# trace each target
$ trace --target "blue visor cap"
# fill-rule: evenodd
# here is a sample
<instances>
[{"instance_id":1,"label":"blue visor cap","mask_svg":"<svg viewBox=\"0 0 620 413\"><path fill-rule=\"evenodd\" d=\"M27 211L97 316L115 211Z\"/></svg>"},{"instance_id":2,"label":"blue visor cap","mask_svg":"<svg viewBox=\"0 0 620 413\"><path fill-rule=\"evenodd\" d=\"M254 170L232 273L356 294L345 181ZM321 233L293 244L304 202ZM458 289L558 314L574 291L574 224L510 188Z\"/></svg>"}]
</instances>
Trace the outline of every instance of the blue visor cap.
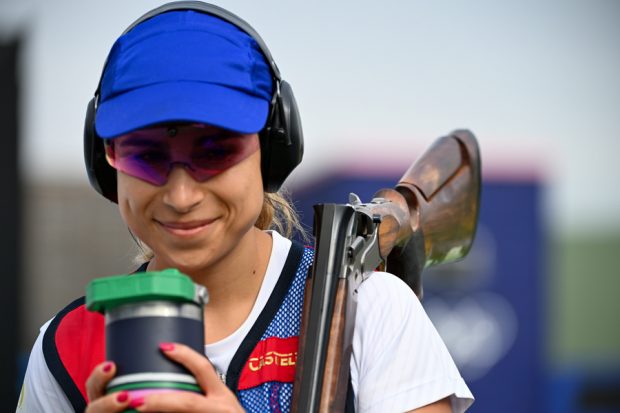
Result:
<instances>
[{"instance_id":1,"label":"blue visor cap","mask_svg":"<svg viewBox=\"0 0 620 413\"><path fill-rule=\"evenodd\" d=\"M237 27L216 17L200 12L186 10L167 12L145 21L117 40L109 55L101 82L95 125L97 134L102 138L111 138L151 125L169 122L193 122L209 124L242 133L257 133L263 128L267 120L272 93L273 83L271 71L255 40Z\"/></svg>"}]
</instances>

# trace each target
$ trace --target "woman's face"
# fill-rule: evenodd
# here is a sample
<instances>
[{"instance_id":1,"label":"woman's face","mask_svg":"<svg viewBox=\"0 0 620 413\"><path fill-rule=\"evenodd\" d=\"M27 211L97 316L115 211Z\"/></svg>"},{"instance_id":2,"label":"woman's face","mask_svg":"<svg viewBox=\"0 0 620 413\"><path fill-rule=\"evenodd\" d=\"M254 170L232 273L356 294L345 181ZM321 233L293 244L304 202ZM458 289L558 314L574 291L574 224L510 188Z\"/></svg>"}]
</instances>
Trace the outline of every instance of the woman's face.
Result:
<instances>
[{"instance_id":1,"label":"woman's face","mask_svg":"<svg viewBox=\"0 0 620 413\"><path fill-rule=\"evenodd\" d=\"M174 130L167 139L157 140L157 151L153 155L151 141L142 151L145 134L131 142L132 135L115 138L113 144L116 158L121 158L119 152L126 151L123 155L134 161L137 157L142 162L155 162L155 167L160 169L160 183L163 159L169 164L167 180L159 186L144 179L144 172L135 173L135 169L126 168L133 176L118 169L118 203L122 217L133 233L153 250L155 269L174 267L189 274L206 269L227 256L250 232L262 209L263 197L259 144L257 134L231 136L229 132L210 126L201 126L201 130L188 126ZM217 145L212 154L205 152L204 139L212 141L223 137L238 140L235 144ZM211 163L209 159L222 160L223 152L230 151L231 146L236 151L245 151L225 168L223 163ZM208 168L212 164L218 168Z\"/></svg>"}]
</instances>

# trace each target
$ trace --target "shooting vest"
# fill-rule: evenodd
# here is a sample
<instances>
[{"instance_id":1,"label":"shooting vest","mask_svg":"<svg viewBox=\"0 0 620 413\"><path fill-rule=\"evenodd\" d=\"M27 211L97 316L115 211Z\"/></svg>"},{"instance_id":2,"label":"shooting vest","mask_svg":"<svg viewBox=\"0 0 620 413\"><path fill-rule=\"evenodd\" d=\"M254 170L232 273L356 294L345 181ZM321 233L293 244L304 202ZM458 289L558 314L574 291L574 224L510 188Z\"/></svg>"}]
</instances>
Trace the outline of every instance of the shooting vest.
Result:
<instances>
[{"instance_id":1,"label":"shooting vest","mask_svg":"<svg viewBox=\"0 0 620 413\"><path fill-rule=\"evenodd\" d=\"M265 307L232 359L226 375L226 385L235 392L243 407L249 412L290 412L303 302L305 282L313 256L313 250L293 242L280 277ZM104 316L87 311L83 297L66 306L50 324L44 335L43 350L47 366L68 398L75 411L80 412L85 409L87 402L85 382L95 366L105 360ZM348 409L352 407L352 392L349 380ZM138 271L145 271L145 265Z\"/></svg>"}]
</instances>

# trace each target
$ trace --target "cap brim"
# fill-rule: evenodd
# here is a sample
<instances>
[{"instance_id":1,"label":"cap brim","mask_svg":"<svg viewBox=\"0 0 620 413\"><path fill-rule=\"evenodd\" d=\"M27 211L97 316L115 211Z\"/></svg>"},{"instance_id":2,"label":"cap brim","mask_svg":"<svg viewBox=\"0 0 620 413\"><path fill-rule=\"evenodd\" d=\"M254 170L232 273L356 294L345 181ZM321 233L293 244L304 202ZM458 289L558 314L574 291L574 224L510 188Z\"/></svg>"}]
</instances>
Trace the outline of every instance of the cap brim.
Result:
<instances>
[{"instance_id":1,"label":"cap brim","mask_svg":"<svg viewBox=\"0 0 620 413\"><path fill-rule=\"evenodd\" d=\"M243 133L257 133L265 126L269 109L269 102L261 98L249 95L237 90L214 84L194 82L175 82L156 84L129 91L107 100L97 108L95 126L98 136L102 138L112 138L142 128L156 124L171 122L194 122L207 124Z\"/></svg>"}]
</instances>

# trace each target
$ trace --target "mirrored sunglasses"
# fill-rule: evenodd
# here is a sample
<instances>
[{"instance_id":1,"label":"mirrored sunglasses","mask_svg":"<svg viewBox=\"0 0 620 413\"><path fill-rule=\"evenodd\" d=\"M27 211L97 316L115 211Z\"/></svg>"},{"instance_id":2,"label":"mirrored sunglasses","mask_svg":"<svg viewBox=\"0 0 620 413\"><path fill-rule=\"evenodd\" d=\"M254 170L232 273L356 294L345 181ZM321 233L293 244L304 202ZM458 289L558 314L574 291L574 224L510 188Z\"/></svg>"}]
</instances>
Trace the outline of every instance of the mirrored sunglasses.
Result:
<instances>
[{"instance_id":1,"label":"mirrored sunglasses","mask_svg":"<svg viewBox=\"0 0 620 413\"><path fill-rule=\"evenodd\" d=\"M106 158L111 167L126 174L158 186L166 184L169 175L176 165L183 166L190 176L197 181L202 182L225 171L248 157L259 149L259 140L257 134L245 135L205 125L188 124L175 126L160 126L143 129L105 141Z\"/></svg>"}]
</instances>

